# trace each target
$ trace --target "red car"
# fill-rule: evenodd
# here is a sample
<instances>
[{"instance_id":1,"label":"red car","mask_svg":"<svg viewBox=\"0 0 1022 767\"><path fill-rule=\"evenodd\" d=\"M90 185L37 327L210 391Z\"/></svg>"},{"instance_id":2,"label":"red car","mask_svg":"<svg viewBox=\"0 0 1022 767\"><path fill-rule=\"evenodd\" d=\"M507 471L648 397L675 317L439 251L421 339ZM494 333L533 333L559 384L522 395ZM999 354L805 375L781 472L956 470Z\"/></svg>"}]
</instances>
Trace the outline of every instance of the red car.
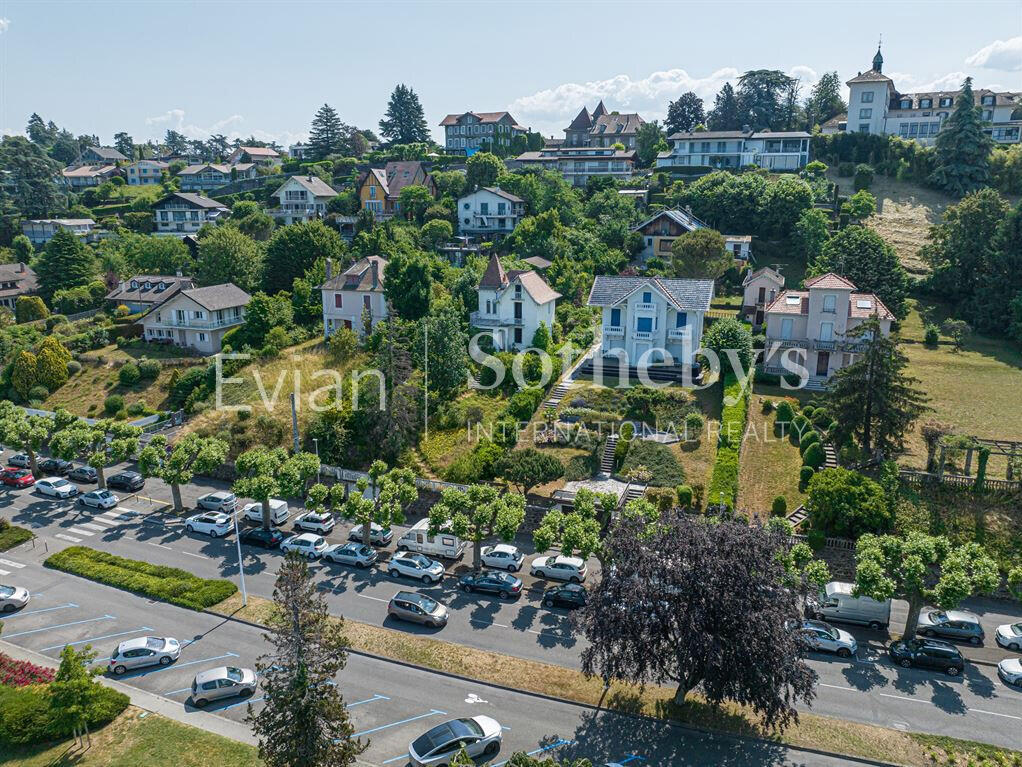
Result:
<instances>
[{"instance_id":1,"label":"red car","mask_svg":"<svg viewBox=\"0 0 1022 767\"><path fill-rule=\"evenodd\" d=\"M35 479L30 470L12 467L8 467L0 473L0 480L5 485L18 488L22 488L34 485Z\"/></svg>"}]
</instances>

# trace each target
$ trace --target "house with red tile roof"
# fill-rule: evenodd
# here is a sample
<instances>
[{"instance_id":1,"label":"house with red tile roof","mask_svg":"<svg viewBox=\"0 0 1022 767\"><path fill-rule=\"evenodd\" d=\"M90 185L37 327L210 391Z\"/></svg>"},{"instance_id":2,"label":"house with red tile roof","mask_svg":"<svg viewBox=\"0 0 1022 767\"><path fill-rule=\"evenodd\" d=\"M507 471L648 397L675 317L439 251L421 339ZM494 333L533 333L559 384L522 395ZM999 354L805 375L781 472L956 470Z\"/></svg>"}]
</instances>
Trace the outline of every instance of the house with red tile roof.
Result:
<instances>
[{"instance_id":1,"label":"house with red tile roof","mask_svg":"<svg viewBox=\"0 0 1022 767\"><path fill-rule=\"evenodd\" d=\"M328 337L341 328L346 328L364 336L368 319L369 328L377 321L386 319L388 315L384 287L384 274L388 261L381 256L370 256L360 260L344 271L335 276L333 259L326 259L326 280L319 288L322 293L324 337Z\"/></svg>"},{"instance_id":2,"label":"house with red tile roof","mask_svg":"<svg viewBox=\"0 0 1022 767\"><path fill-rule=\"evenodd\" d=\"M438 192L435 182L421 161L391 161L383 168L371 168L359 176L358 187L361 207L371 211L379 218L389 217L400 213L399 199L401 190L408 186L417 185L425 187L434 198Z\"/></svg>"},{"instance_id":3,"label":"house with red tile roof","mask_svg":"<svg viewBox=\"0 0 1022 767\"><path fill-rule=\"evenodd\" d=\"M550 287L535 270L504 270L496 254L491 254L489 262L477 288L478 298L478 310L470 314L470 325L478 331L489 332L497 350L522 349L531 346L536 331L542 323L550 333L554 323L556 300L562 296Z\"/></svg>"}]
</instances>

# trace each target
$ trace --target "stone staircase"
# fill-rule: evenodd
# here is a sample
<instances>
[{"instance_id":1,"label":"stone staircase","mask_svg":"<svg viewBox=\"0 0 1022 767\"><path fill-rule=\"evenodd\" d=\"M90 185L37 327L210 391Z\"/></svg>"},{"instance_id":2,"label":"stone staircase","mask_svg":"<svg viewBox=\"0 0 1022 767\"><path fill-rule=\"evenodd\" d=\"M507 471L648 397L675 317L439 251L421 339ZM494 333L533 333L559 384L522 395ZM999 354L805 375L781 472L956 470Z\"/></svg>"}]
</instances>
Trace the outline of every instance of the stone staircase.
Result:
<instances>
[{"instance_id":1,"label":"stone staircase","mask_svg":"<svg viewBox=\"0 0 1022 767\"><path fill-rule=\"evenodd\" d=\"M562 381L552 389L548 398L542 405L543 408L556 408L567 394L572 386L572 382Z\"/></svg>"},{"instance_id":2,"label":"stone staircase","mask_svg":"<svg viewBox=\"0 0 1022 767\"><path fill-rule=\"evenodd\" d=\"M831 468L837 468L838 466L837 454L833 446L828 443L823 443L823 448L825 459L823 467L824 469Z\"/></svg>"},{"instance_id":3,"label":"stone staircase","mask_svg":"<svg viewBox=\"0 0 1022 767\"><path fill-rule=\"evenodd\" d=\"M644 485L630 484L627 489L622 500L622 506L626 505L629 502L644 495L644 494L648 486Z\"/></svg>"},{"instance_id":4,"label":"stone staircase","mask_svg":"<svg viewBox=\"0 0 1022 767\"><path fill-rule=\"evenodd\" d=\"M600 473L609 475L612 474L614 469L614 458L615 450L618 439L618 434L611 434L607 439L601 458Z\"/></svg>"},{"instance_id":5,"label":"stone staircase","mask_svg":"<svg viewBox=\"0 0 1022 767\"><path fill-rule=\"evenodd\" d=\"M803 505L801 505L787 515L787 519L792 525L796 531L800 524L807 518L808 514Z\"/></svg>"}]
</instances>

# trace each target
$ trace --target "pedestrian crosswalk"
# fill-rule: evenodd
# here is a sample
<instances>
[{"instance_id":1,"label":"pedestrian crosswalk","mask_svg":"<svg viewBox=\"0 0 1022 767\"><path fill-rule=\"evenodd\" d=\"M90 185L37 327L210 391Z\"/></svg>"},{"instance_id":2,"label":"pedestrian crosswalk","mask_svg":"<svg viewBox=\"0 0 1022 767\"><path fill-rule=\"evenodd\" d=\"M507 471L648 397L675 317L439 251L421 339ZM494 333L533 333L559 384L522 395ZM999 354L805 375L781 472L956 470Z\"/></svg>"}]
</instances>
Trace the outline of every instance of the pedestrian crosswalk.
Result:
<instances>
[{"instance_id":1,"label":"pedestrian crosswalk","mask_svg":"<svg viewBox=\"0 0 1022 767\"><path fill-rule=\"evenodd\" d=\"M17 569L22 569L25 565L8 559L0 559L0 576L10 575L11 571L3 568L9 567Z\"/></svg>"},{"instance_id":2,"label":"pedestrian crosswalk","mask_svg":"<svg viewBox=\"0 0 1022 767\"><path fill-rule=\"evenodd\" d=\"M68 528L68 532L74 535L57 535L57 537L77 543L81 541L82 537L90 537L98 533L105 533L118 527L139 515L137 511L124 507L117 507L94 516L87 522L80 522Z\"/></svg>"}]
</instances>

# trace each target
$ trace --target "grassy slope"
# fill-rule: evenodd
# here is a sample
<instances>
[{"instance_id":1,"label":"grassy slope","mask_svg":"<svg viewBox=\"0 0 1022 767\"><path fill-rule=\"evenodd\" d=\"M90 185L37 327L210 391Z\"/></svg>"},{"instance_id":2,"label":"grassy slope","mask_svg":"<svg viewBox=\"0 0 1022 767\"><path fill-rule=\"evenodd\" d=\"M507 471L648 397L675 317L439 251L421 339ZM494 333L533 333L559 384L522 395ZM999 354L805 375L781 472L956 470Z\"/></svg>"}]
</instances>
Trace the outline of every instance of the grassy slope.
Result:
<instances>
[{"instance_id":1,"label":"grassy slope","mask_svg":"<svg viewBox=\"0 0 1022 767\"><path fill-rule=\"evenodd\" d=\"M467 420L465 416L474 408L478 408L483 415L478 434L485 436L499 413L507 403L507 397L503 395L491 396L479 391L468 391L450 406L453 416L448 422L457 422L457 425L447 428L436 428L431 424L428 436L423 436L418 446L419 452L431 472L438 477L442 477L444 470L456 460L471 451L477 443L476 430L474 425L470 437L466 428Z\"/></svg>"},{"instance_id":2,"label":"grassy slope","mask_svg":"<svg viewBox=\"0 0 1022 767\"><path fill-rule=\"evenodd\" d=\"M802 462L798 448L786 437L782 439L774 434L775 413L763 414L762 404L767 398L777 403L778 397L755 392L751 395L746 437L742 447L740 464L738 508L749 511L750 517L758 514L764 519L768 518L773 499L779 495L785 497L789 512L805 501L805 495L798 488L799 473Z\"/></svg>"},{"instance_id":3,"label":"grassy slope","mask_svg":"<svg viewBox=\"0 0 1022 767\"><path fill-rule=\"evenodd\" d=\"M122 396L126 407L137 401L144 401L147 406L158 410L167 408L168 382L175 369L182 375L189 367L164 368L154 381L141 380L132 386L124 386L118 383L118 368L86 361L81 372L71 377L67 383L48 397L41 406L45 409L54 410L61 406L80 416L102 417L104 400L114 393Z\"/></svg>"}]
</instances>

